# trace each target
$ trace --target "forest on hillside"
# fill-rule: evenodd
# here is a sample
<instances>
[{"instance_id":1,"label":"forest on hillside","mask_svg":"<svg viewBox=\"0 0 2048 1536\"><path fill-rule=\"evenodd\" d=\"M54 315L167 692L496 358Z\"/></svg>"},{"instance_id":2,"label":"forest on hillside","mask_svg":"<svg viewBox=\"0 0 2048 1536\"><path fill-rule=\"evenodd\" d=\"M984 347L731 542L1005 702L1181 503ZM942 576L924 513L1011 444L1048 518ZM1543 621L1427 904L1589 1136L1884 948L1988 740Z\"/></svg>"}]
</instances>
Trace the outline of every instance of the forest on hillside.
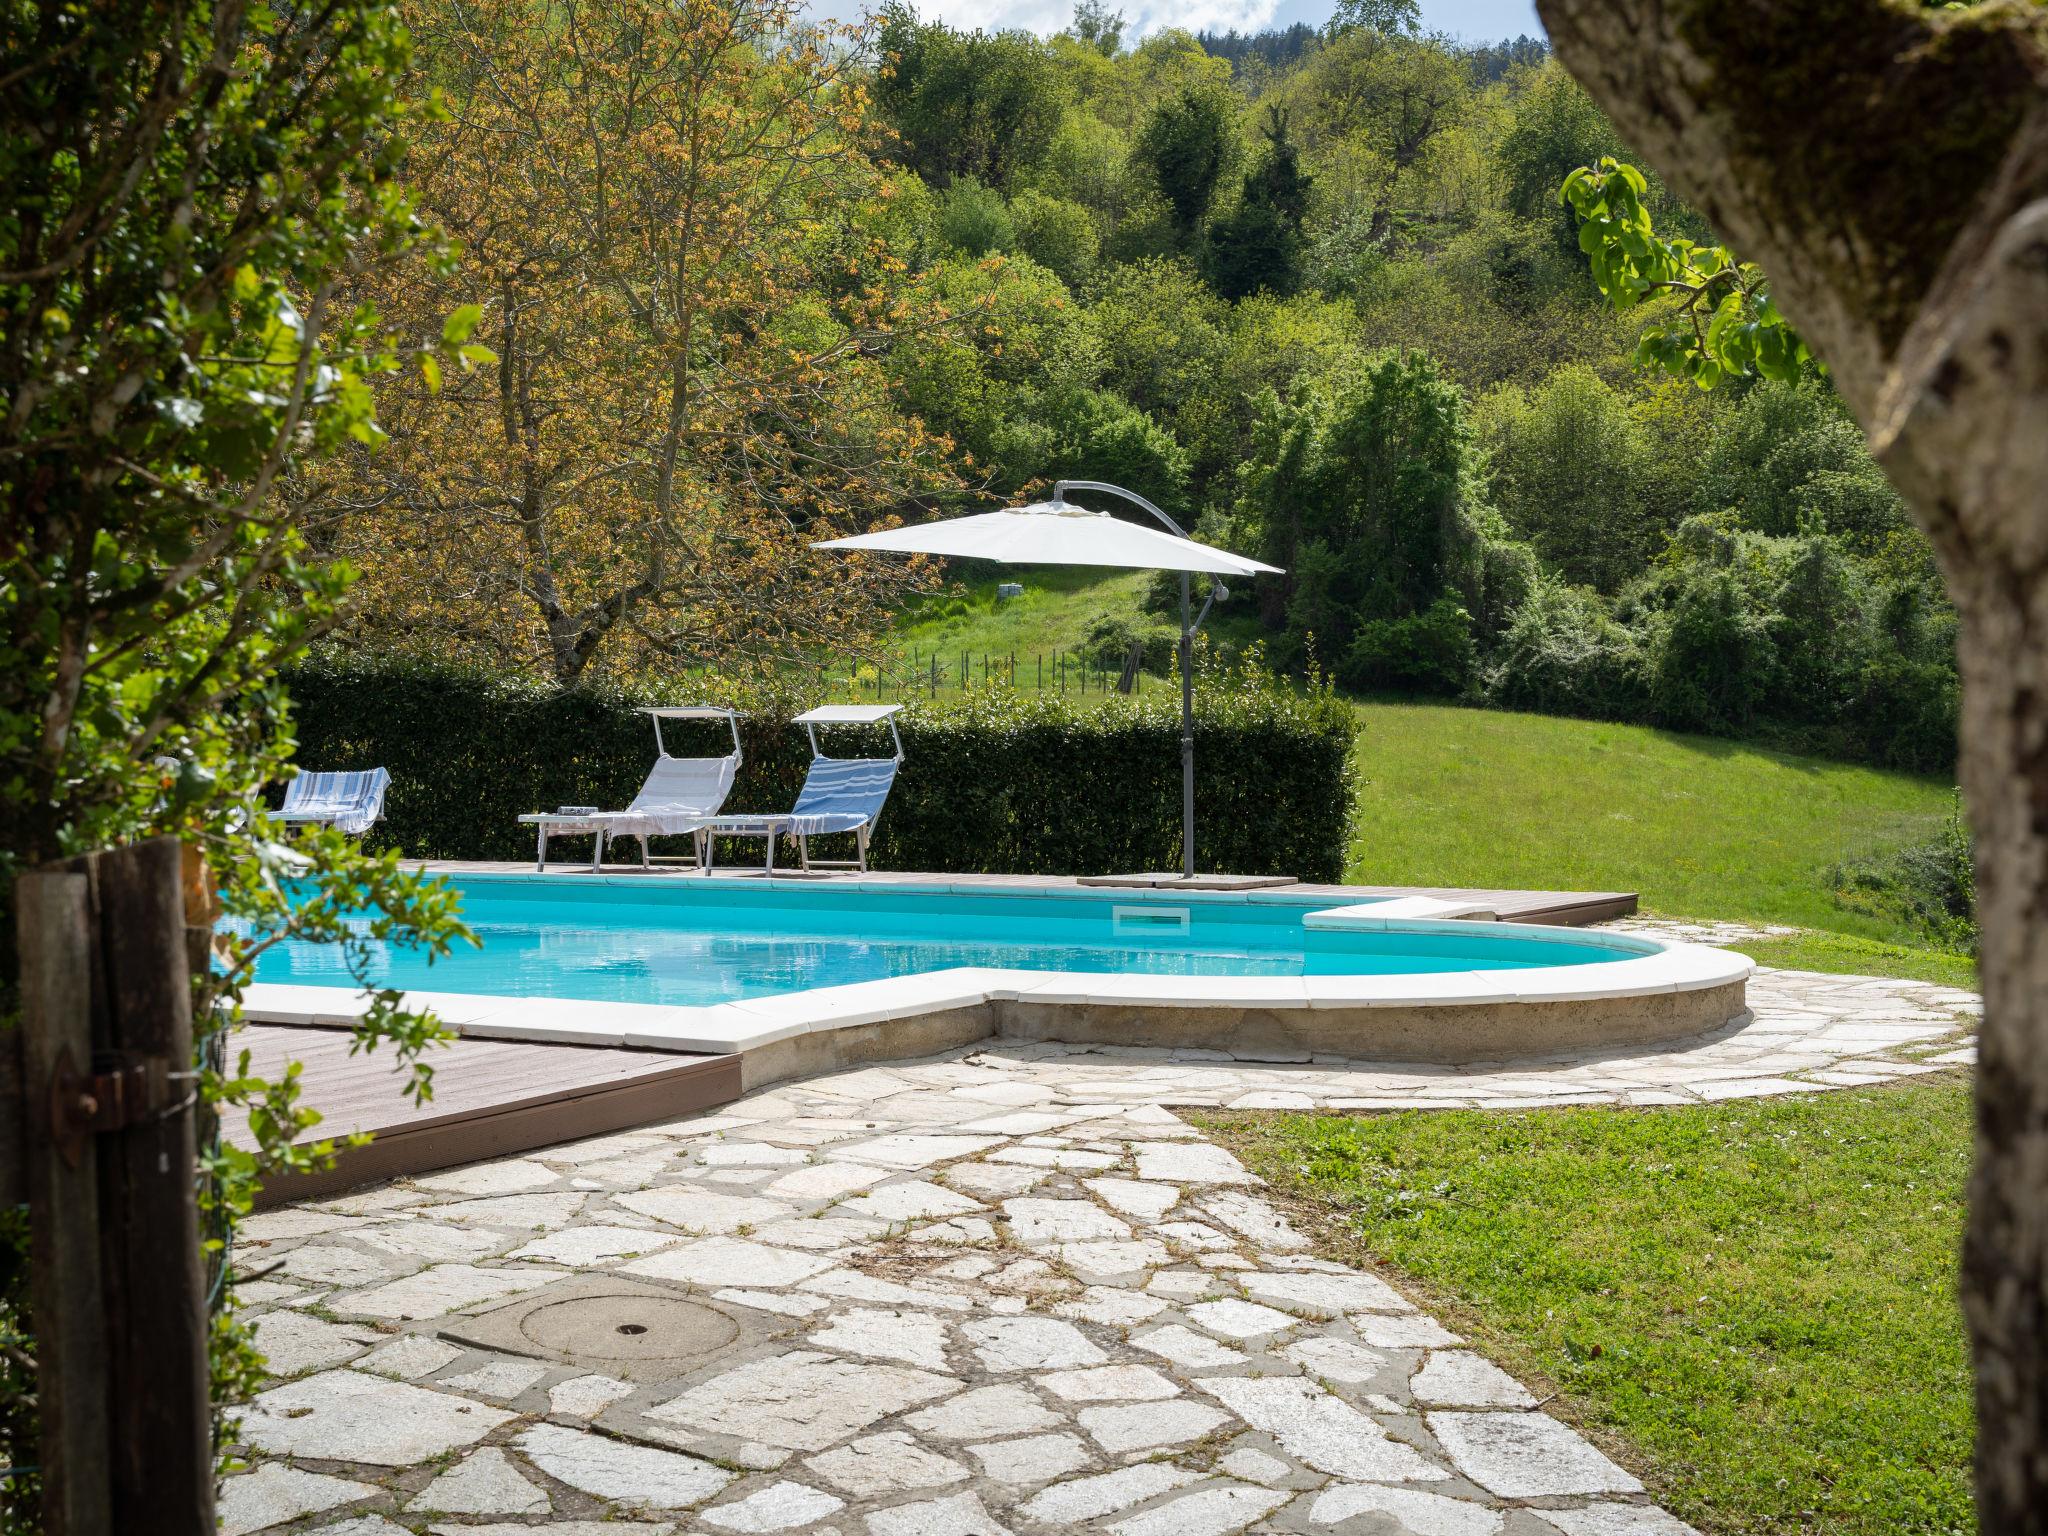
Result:
<instances>
[{"instance_id":1,"label":"forest on hillside","mask_svg":"<svg viewBox=\"0 0 2048 1536\"><path fill-rule=\"evenodd\" d=\"M294 488L332 510L330 545L365 571L351 643L483 658L557 678L657 673L668 663L754 665L876 644L927 572L820 561L808 540L876 521L966 510L1074 476L1130 485L1212 540L1287 568L1252 594L1272 664L1359 692L1425 695L1733 735L1930 772L1951 766L1957 689L1950 613L1929 551L1821 372L1700 389L1635 363L1644 310L1618 315L1596 288L1560 185L1573 169L1630 150L1536 40L1471 47L1419 32L1411 0L1348 0L1327 29L1132 39L1103 0L1085 0L1057 36L958 30L898 4L837 35L744 0L687 8L700 48L649 59L641 42L536 28L519 6L418 1L410 17L421 78L451 109L419 127L408 171L422 208L460 243L460 261L370 269L361 296L424 317L471 304L494 365L385 397L385 442ZM1660 229L1713 235L1651 180L1645 200Z\"/></svg>"}]
</instances>

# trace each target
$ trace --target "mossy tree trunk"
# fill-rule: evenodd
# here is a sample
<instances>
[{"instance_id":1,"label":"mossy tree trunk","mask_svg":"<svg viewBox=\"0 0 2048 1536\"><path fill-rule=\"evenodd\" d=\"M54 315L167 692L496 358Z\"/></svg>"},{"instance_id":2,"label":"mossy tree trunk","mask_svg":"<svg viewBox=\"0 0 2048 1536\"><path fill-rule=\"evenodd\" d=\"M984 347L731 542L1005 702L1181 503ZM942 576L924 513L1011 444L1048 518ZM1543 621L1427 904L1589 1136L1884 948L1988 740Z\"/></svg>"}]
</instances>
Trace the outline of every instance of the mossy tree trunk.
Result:
<instances>
[{"instance_id":1,"label":"mossy tree trunk","mask_svg":"<svg viewBox=\"0 0 2048 1536\"><path fill-rule=\"evenodd\" d=\"M1986 1010L1977 1083L1977 1159L1962 1269L1963 1300L1976 1354L1980 1528L2006 1536L2048 1534L2048 8L2013 0L1944 12L1876 0L1536 0L1559 56L1650 163L1745 256L1766 268L1782 308L1830 369L1879 458L1935 542L1959 616L1963 687L1961 773L1977 844Z\"/></svg>"}]
</instances>

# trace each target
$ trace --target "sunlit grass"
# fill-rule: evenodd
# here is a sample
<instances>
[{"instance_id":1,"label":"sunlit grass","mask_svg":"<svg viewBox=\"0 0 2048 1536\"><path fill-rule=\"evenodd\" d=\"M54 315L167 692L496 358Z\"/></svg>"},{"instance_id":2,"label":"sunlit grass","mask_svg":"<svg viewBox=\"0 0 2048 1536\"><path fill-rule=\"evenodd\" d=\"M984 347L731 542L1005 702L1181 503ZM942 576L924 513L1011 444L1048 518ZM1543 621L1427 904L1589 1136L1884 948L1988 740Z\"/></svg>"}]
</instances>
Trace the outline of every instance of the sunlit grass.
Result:
<instances>
[{"instance_id":1,"label":"sunlit grass","mask_svg":"<svg viewBox=\"0 0 2048 1536\"><path fill-rule=\"evenodd\" d=\"M1555 1404L1646 1479L1654 1496L1710 1536L1812 1531L1837 1536L1933 1536L1970 1531L1971 1379L1954 1285L1971 1135L1967 1084L1950 1076L1872 1090L1670 1109L1412 1113L1359 1119L1272 1115L1204 1117L1204 1123L1279 1187L1327 1215L1325 1252L1354 1261L1367 1254L1410 1276L1434 1307L1507 1369L1562 1397Z\"/></svg>"},{"instance_id":2,"label":"sunlit grass","mask_svg":"<svg viewBox=\"0 0 2048 1536\"><path fill-rule=\"evenodd\" d=\"M1883 919L1842 909L1827 890L1827 867L1845 856L1932 837L1948 809L1951 786L1941 781L1769 751L1740 743L1626 725L1420 703L1364 703L1356 756L1360 802L1346 874L1362 883L1636 891L1648 912L1792 924L1911 946L1911 935Z\"/></svg>"}]
</instances>

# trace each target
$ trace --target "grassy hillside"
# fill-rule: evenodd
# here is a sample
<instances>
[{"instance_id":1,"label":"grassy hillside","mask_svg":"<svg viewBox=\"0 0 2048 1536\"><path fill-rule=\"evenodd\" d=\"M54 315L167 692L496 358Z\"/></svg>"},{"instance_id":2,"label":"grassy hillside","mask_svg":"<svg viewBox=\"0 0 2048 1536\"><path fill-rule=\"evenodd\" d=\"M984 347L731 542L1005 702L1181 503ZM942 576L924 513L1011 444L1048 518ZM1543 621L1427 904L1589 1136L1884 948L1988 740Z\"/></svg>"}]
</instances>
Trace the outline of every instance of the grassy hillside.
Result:
<instances>
[{"instance_id":1,"label":"grassy hillside","mask_svg":"<svg viewBox=\"0 0 2048 1536\"><path fill-rule=\"evenodd\" d=\"M1826 889L1825 870L1841 858L1931 837L1947 810L1951 787L1944 782L1779 753L1729 741L1623 725L1423 703L1363 702L1357 755L1361 802L1348 863L1348 878L1367 883L1636 890L1649 911L1686 917L1754 920L1801 925L1852 937L1838 965L1822 955L1773 957L1833 969L1898 969L1866 946L1912 938L1892 924L1839 908ZM925 600L908 612L895 649L946 658L1017 655L1028 678L1031 657L1077 647L1101 615L1137 618L1148 577L1059 568L1002 572L1025 585L1025 596L998 603L992 566L987 577ZM1250 615L1242 605L1230 618L1243 627Z\"/></svg>"},{"instance_id":2,"label":"grassy hillside","mask_svg":"<svg viewBox=\"0 0 2048 1536\"><path fill-rule=\"evenodd\" d=\"M1104 616L1139 621L1143 595L1152 577L1142 571L1106 577L1098 569L1069 567L1029 568L998 573L996 566L971 567L971 578L911 604L893 648L904 655L937 651L943 659L970 650L978 667L979 657L1017 654L1021 662L1040 654L1048 656L1082 645L1090 625ZM1015 581L1026 587L1023 596L998 601L995 590L1000 581Z\"/></svg>"},{"instance_id":3,"label":"grassy hillside","mask_svg":"<svg viewBox=\"0 0 2048 1536\"><path fill-rule=\"evenodd\" d=\"M1838 908L1824 887L1824 869L1845 856L1932 837L1948 807L1950 786L1901 774L1775 753L1743 744L1624 725L1427 704L1360 704L1363 731L1357 750L1361 802L1348 867L1351 878L1372 883L1634 889L1648 910L1691 917L1746 918L1814 927L1876 939L1901 937L1892 925Z\"/></svg>"}]
</instances>

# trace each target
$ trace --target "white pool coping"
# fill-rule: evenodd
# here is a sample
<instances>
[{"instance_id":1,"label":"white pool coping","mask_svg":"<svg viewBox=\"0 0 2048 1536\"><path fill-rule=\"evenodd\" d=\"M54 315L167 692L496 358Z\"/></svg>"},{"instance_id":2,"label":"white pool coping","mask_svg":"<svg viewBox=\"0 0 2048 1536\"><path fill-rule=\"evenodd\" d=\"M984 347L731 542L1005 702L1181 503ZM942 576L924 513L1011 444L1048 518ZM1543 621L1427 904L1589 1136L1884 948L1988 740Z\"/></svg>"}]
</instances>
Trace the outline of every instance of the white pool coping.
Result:
<instances>
[{"instance_id":1,"label":"white pool coping","mask_svg":"<svg viewBox=\"0 0 2048 1536\"><path fill-rule=\"evenodd\" d=\"M712 1054L738 1054L807 1034L1010 1002L1199 1010L1371 1009L1583 1002L1681 993L1747 981L1755 966L1742 955L1701 945L1568 927L1484 921L1423 913L1461 906L1428 898L1401 898L1331 908L1305 915L1305 926L1332 929L1459 933L1497 929L1501 936L1633 952L1628 958L1566 966L1393 975L1247 977L1093 973L962 967L709 1005L676 1005L409 991L407 1005L433 1012L446 1027L463 1037ZM251 1022L347 1027L368 1010L370 996L345 987L255 982L245 989L242 1014ZM990 893L987 886L918 882L862 887L863 891ZM1274 892L1165 894L1174 905L1208 896L1239 902L1277 899ZM1159 892L1119 890L1115 901L1163 899Z\"/></svg>"}]
</instances>

